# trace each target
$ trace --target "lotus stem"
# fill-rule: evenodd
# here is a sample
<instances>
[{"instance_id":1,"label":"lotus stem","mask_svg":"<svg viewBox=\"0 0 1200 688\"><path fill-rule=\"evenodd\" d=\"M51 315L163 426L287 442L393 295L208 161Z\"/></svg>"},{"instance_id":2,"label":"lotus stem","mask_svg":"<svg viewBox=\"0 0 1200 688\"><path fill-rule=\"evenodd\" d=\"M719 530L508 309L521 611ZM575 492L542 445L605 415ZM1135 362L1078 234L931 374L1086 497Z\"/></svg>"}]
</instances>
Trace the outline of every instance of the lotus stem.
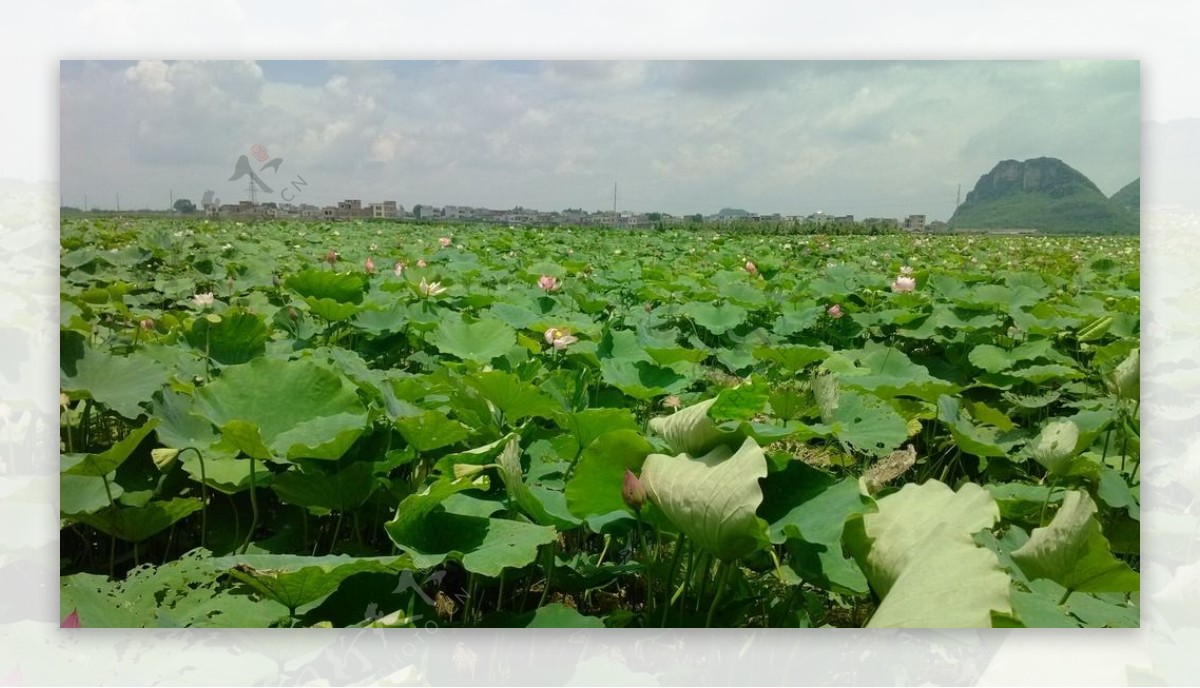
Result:
<instances>
[{"instance_id":1,"label":"lotus stem","mask_svg":"<svg viewBox=\"0 0 1200 688\"><path fill-rule=\"evenodd\" d=\"M676 544L671 563L668 572L668 576L666 584L666 600L660 624L660 627L665 627L669 611L671 606L677 596L677 592L674 596L671 589L674 582L675 572L680 561L685 540L683 533L680 533L676 540Z\"/></svg>"},{"instance_id":2,"label":"lotus stem","mask_svg":"<svg viewBox=\"0 0 1200 688\"><path fill-rule=\"evenodd\" d=\"M111 579L115 577L116 532L110 534L109 578ZM111 491L109 481L107 475L101 475L109 505L113 512L115 518L119 518L117 509Z\"/></svg>"},{"instance_id":3,"label":"lotus stem","mask_svg":"<svg viewBox=\"0 0 1200 688\"><path fill-rule=\"evenodd\" d=\"M190 446L183 449L180 453L190 450L194 452L197 456L199 461L201 477L201 499L202 503L201 514L201 523L200 546L206 548L207 519L208 511L208 499L206 471L204 460L201 452L195 446Z\"/></svg>"},{"instance_id":4,"label":"lotus stem","mask_svg":"<svg viewBox=\"0 0 1200 688\"><path fill-rule=\"evenodd\" d=\"M728 562L721 560L718 566L717 581L718 579L716 590L706 618L705 627L711 628L714 615L727 586L729 577L732 567Z\"/></svg>"},{"instance_id":5,"label":"lotus stem","mask_svg":"<svg viewBox=\"0 0 1200 688\"><path fill-rule=\"evenodd\" d=\"M256 467L256 461L254 457L250 455L249 459L250 463L250 498L252 513L252 518L245 542L242 547L241 553L245 554L248 549L250 543L257 525L259 517L258 506L255 487Z\"/></svg>"}]
</instances>

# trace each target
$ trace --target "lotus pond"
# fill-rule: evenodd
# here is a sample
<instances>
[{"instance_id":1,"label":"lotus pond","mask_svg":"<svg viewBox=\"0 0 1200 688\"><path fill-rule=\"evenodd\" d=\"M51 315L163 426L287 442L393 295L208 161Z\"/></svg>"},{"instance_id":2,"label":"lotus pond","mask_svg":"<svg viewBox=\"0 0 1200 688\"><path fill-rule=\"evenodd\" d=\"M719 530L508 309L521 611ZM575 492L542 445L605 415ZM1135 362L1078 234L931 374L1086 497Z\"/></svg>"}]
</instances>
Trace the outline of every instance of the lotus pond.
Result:
<instances>
[{"instance_id":1,"label":"lotus pond","mask_svg":"<svg viewBox=\"0 0 1200 688\"><path fill-rule=\"evenodd\" d=\"M61 225L61 615L84 627L664 627L753 627L1125 627L1139 625L1139 255L1137 237L837 236L670 230L659 232L343 223L65 218Z\"/></svg>"}]
</instances>

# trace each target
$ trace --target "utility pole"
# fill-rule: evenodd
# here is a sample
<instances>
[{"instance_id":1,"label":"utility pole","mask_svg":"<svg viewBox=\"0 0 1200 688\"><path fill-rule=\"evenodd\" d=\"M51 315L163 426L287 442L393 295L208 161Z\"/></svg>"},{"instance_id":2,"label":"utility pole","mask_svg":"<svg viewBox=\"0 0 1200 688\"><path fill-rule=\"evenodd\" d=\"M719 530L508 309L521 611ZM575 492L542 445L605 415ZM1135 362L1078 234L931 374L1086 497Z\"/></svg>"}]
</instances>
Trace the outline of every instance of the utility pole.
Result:
<instances>
[{"instance_id":1,"label":"utility pole","mask_svg":"<svg viewBox=\"0 0 1200 688\"><path fill-rule=\"evenodd\" d=\"M958 184L958 189L956 197L956 203L955 208L956 210L961 203L961 183Z\"/></svg>"},{"instance_id":2,"label":"utility pole","mask_svg":"<svg viewBox=\"0 0 1200 688\"><path fill-rule=\"evenodd\" d=\"M174 206L174 202L173 189L171 189L170 192L170 204L169 208L170 212L174 213L175 211Z\"/></svg>"},{"instance_id":3,"label":"utility pole","mask_svg":"<svg viewBox=\"0 0 1200 688\"><path fill-rule=\"evenodd\" d=\"M615 227L617 216L617 182L614 182L613 201L613 222Z\"/></svg>"},{"instance_id":4,"label":"utility pole","mask_svg":"<svg viewBox=\"0 0 1200 688\"><path fill-rule=\"evenodd\" d=\"M88 209L88 197L85 193L84 200L84 211L86 212Z\"/></svg>"},{"instance_id":5,"label":"utility pole","mask_svg":"<svg viewBox=\"0 0 1200 688\"><path fill-rule=\"evenodd\" d=\"M116 212L120 213L120 208L119 193L116 193Z\"/></svg>"}]
</instances>

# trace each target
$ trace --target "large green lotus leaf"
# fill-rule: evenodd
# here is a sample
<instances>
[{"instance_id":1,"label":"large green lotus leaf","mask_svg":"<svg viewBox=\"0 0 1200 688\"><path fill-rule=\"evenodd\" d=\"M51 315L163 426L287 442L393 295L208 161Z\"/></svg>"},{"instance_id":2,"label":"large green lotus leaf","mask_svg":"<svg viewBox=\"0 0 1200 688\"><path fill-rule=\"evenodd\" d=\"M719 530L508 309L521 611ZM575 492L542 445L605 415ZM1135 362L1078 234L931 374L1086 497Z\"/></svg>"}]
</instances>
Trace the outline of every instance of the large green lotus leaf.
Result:
<instances>
[{"instance_id":1,"label":"large green lotus leaf","mask_svg":"<svg viewBox=\"0 0 1200 688\"><path fill-rule=\"evenodd\" d=\"M969 361L978 368L990 373L997 373L1010 369L1015 362L1010 352L990 344L979 344L968 355Z\"/></svg>"},{"instance_id":2,"label":"large green lotus leaf","mask_svg":"<svg viewBox=\"0 0 1200 688\"><path fill-rule=\"evenodd\" d=\"M212 559L213 568L225 571L248 587L294 611L331 593L346 579L356 574L368 572L396 575L409 567L406 557L388 556L382 557L354 558L344 555L313 557L297 555L245 554Z\"/></svg>"},{"instance_id":3,"label":"large green lotus leaf","mask_svg":"<svg viewBox=\"0 0 1200 688\"><path fill-rule=\"evenodd\" d=\"M382 305L374 307L369 307L357 313L353 321L354 327L374 335L380 335L386 333L398 333L403 331L408 321L408 309L406 304L400 300L387 306Z\"/></svg>"},{"instance_id":4,"label":"large green lotus leaf","mask_svg":"<svg viewBox=\"0 0 1200 688\"><path fill-rule=\"evenodd\" d=\"M60 577L60 607L64 616L73 611L77 613L81 626L87 628L134 628L148 626L153 623L154 605L152 601L130 598L121 594L120 583L109 581L107 576L85 573Z\"/></svg>"},{"instance_id":5,"label":"large green lotus leaf","mask_svg":"<svg viewBox=\"0 0 1200 688\"><path fill-rule=\"evenodd\" d=\"M60 513L70 515L95 512L109 505L109 493L114 501L124 492L122 486L114 481L109 483L107 492L103 476L61 474L59 479L60 491Z\"/></svg>"},{"instance_id":6,"label":"large green lotus leaf","mask_svg":"<svg viewBox=\"0 0 1200 688\"><path fill-rule=\"evenodd\" d=\"M336 510L344 512L361 506L375 489L374 464L368 461L356 461L336 471L330 472L321 470L316 465L309 468L294 466L283 472L273 476L271 488L279 497L282 502L325 512Z\"/></svg>"},{"instance_id":7,"label":"large green lotus leaf","mask_svg":"<svg viewBox=\"0 0 1200 688\"><path fill-rule=\"evenodd\" d=\"M501 321L488 318L469 323L463 320L457 315L448 315L442 319L433 335L434 344L441 353L452 355L464 360L480 363L488 363L494 358L504 354L516 344L516 335L513 329Z\"/></svg>"},{"instance_id":8,"label":"large green lotus leaf","mask_svg":"<svg viewBox=\"0 0 1200 688\"><path fill-rule=\"evenodd\" d=\"M821 366L825 369L839 374L839 381L842 386L859 389L880 397L906 396L919 398L928 401L935 401L939 395L957 392L959 387L950 382L933 377L925 367L912 362L902 351L869 341L862 350L838 351L829 356Z\"/></svg>"},{"instance_id":9,"label":"large green lotus leaf","mask_svg":"<svg viewBox=\"0 0 1200 688\"><path fill-rule=\"evenodd\" d=\"M723 560L733 560L749 554L768 544L767 524L756 516L756 510L764 499L758 481L767 475L768 467L763 451L753 439L747 438L735 453L725 446L719 446L701 457L694 458L684 453L674 456L652 454L645 458L641 478L648 497L672 523L700 546Z\"/></svg>"},{"instance_id":10,"label":"large green lotus leaf","mask_svg":"<svg viewBox=\"0 0 1200 688\"><path fill-rule=\"evenodd\" d=\"M649 427L664 440L672 452L696 455L702 454L725 442L727 435L719 430L716 423L709 417L709 410L718 402L715 397L680 410L670 415L652 418L649 423Z\"/></svg>"},{"instance_id":11,"label":"large green lotus leaf","mask_svg":"<svg viewBox=\"0 0 1200 688\"><path fill-rule=\"evenodd\" d=\"M341 302L330 298L319 298L308 296L303 299L312 312L324 319L331 322L338 322L351 319L363 310L362 306L352 303Z\"/></svg>"},{"instance_id":12,"label":"large green lotus leaf","mask_svg":"<svg viewBox=\"0 0 1200 688\"><path fill-rule=\"evenodd\" d=\"M452 494L471 488L487 488L486 476L474 480L438 481L421 493L407 497L399 505L395 518L384 525L386 531L395 544L407 553L419 569L437 565L449 558L458 559L467 570L487 576L498 576L504 568L525 566L536 560L538 547L553 542L557 534L553 527L546 527L513 521L448 513L441 503Z\"/></svg>"},{"instance_id":13,"label":"large green lotus leaf","mask_svg":"<svg viewBox=\"0 0 1200 688\"><path fill-rule=\"evenodd\" d=\"M716 335L721 335L737 327L745 321L747 314L746 309L732 304L718 305L702 302L691 302L684 305L681 309L683 313L689 316L698 324Z\"/></svg>"},{"instance_id":14,"label":"large green lotus leaf","mask_svg":"<svg viewBox=\"0 0 1200 688\"><path fill-rule=\"evenodd\" d=\"M90 453L64 454L60 456L60 470L65 475L106 476L124 463L145 438L158 424L158 419L152 419L129 434L105 451L97 454Z\"/></svg>"},{"instance_id":15,"label":"large green lotus leaf","mask_svg":"<svg viewBox=\"0 0 1200 688\"><path fill-rule=\"evenodd\" d=\"M797 345L758 346L752 351L755 359L779 364L788 371L795 374L811 364L828 358L831 352L829 349L817 347Z\"/></svg>"},{"instance_id":16,"label":"large green lotus leaf","mask_svg":"<svg viewBox=\"0 0 1200 688\"><path fill-rule=\"evenodd\" d=\"M604 623L600 618L581 614L573 608L559 603L552 603L539 608L534 613L532 618L525 627L530 628L604 628Z\"/></svg>"},{"instance_id":17,"label":"large green lotus leaf","mask_svg":"<svg viewBox=\"0 0 1200 688\"><path fill-rule=\"evenodd\" d=\"M338 459L362 433L367 423L367 414L353 386L338 374L309 360L291 361L260 357L248 363L226 368L218 379L196 392L196 411L222 429L224 436L235 430L240 440L244 438L247 427L257 431L263 445L270 450L274 459L314 458ZM250 447L239 442L237 446L245 450Z\"/></svg>"},{"instance_id":18,"label":"large green lotus leaf","mask_svg":"<svg viewBox=\"0 0 1200 688\"><path fill-rule=\"evenodd\" d=\"M395 420L395 427L408 443L418 451L424 452L456 444L468 438L470 434L469 429L461 423L447 417L444 413L437 411L427 411L419 415L400 417Z\"/></svg>"},{"instance_id":19,"label":"large green lotus leaf","mask_svg":"<svg viewBox=\"0 0 1200 688\"><path fill-rule=\"evenodd\" d=\"M508 441L498 458L499 473L510 497L536 524L555 527L562 531L569 530L580 525L581 521L567 514L565 519L550 512L540 496L532 491L530 487L525 481L524 473L521 462L521 449L517 438Z\"/></svg>"},{"instance_id":20,"label":"large green lotus leaf","mask_svg":"<svg viewBox=\"0 0 1200 688\"><path fill-rule=\"evenodd\" d=\"M959 399L944 395L938 399L938 419L945 423L956 443L963 452L981 457L1003 457L1019 443L1020 434L1016 431L1004 431L992 426L977 425L969 418L969 414L963 409Z\"/></svg>"},{"instance_id":21,"label":"large green lotus leaf","mask_svg":"<svg viewBox=\"0 0 1200 688\"><path fill-rule=\"evenodd\" d=\"M139 351L126 356L116 356L94 350L76 333L66 331L60 339L60 386L63 391L82 393L129 419L136 419L145 412L141 405L151 400L152 396L166 384L170 376L166 367Z\"/></svg>"},{"instance_id":22,"label":"large green lotus leaf","mask_svg":"<svg viewBox=\"0 0 1200 688\"><path fill-rule=\"evenodd\" d=\"M251 485L250 462L235 457L235 453L223 449L220 453L204 452L202 467L201 458L193 452L181 453L179 460L185 471L197 483L204 482L209 487L225 494L235 494L249 489ZM259 470L256 474L254 483L261 487L265 481L263 471Z\"/></svg>"},{"instance_id":23,"label":"large green lotus leaf","mask_svg":"<svg viewBox=\"0 0 1200 688\"><path fill-rule=\"evenodd\" d=\"M763 502L757 513L769 523L769 538L772 543L781 545L787 538L784 529L793 526L802 538L810 542L835 547L839 550L845 521L853 514L864 514L872 508L873 499L861 493L857 478L847 477L839 480L832 475L799 461L791 461L784 470L771 474L763 483Z\"/></svg>"},{"instance_id":24,"label":"large green lotus leaf","mask_svg":"<svg viewBox=\"0 0 1200 688\"><path fill-rule=\"evenodd\" d=\"M565 488L566 502L571 514L589 522L589 526L600 523L594 519L617 512L632 514L632 510L625 503L621 495L625 470L637 472L646 457L653 451L653 447L635 430L619 429L599 436L585 447L572 475Z\"/></svg>"},{"instance_id":25,"label":"large green lotus leaf","mask_svg":"<svg viewBox=\"0 0 1200 688\"><path fill-rule=\"evenodd\" d=\"M943 483L932 480L921 485L909 484L897 492L877 500L878 512L851 518L846 527L845 541L881 601L868 627L917 627L922 628L991 627L993 611L1011 615L1009 596L1010 580L992 551L974 544L973 533L992 526L1000 516L997 506L988 493L976 483L966 483L957 493Z\"/></svg>"},{"instance_id":26,"label":"large green lotus leaf","mask_svg":"<svg viewBox=\"0 0 1200 688\"><path fill-rule=\"evenodd\" d=\"M366 290L366 283L363 275L356 273L337 273L329 271L309 269L289 276L285 281L285 286L302 297L317 300L325 299L344 304L361 304Z\"/></svg>"},{"instance_id":27,"label":"large green lotus leaf","mask_svg":"<svg viewBox=\"0 0 1200 688\"><path fill-rule=\"evenodd\" d=\"M213 360L225 365L244 363L264 353L269 334L263 319L258 316L247 312L230 309L220 315L218 322L214 323L207 317L196 318L187 333L187 341L195 349L202 352L206 351Z\"/></svg>"},{"instance_id":28,"label":"large green lotus leaf","mask_svg":"<svg viewBox=\"0 0 1200 688\"><path fill-rule=\"evenodd\" d=\"M502 302L493 304L488 313L515 329L527 329L543 318L543 315L522 306Z\"/></svg>"},{"instance_id":29,"label":"large green lotus leaf","mask_svg":"<svg viewBox=\"0 0 1200 688\"><path fill-rule=\"evenodd\" d=\"M857 565L843 555L841 541L846 520L852 515L864 513L873 507L872 500L861 493L857 479L848 477L838 480L831 475L798 461L791 461L784 470L771 474L763 483L763 503L757 513L769 523L768 535L773 544L789 543L789 565L804 581L845 594L866 594L867 582Z\"/></svg>"},{"instance_id":30,"label":"large green lotus leaf","mask_svg":"<svg viewBox=\"0 0 1200 688\"><path fill-rule=\"evenodd\" d=\"M194 512L202 508L202 500L191 498L177 498L165 501L152 501L141 507L111 507L96 512L76 515L76 519L105 533L130 542L140 542L162 531Z\"/></svg>"},{"instance_id":31,"label":"large green lotus leaf","mask_svg":"<svg viewBox=\"0 0 1200 688\"><path fill-rule=\"evenodd\" d=\"M572 434L575 440L575 450L570 459L577 455L593 441L600 436L610 431L621 430L638 431L638 425L630 410L621 408L590 408L582 411L556 414L554 419L557 426Z\"/></svg>"},{"instance_id":32,"label":"large green lotus leaf","mask_svg":"<svg viewBox=\"0 0 1200 688\"><path fill-rule=\"evenodd\" d=\"M1094 518L1097 508L1086 492L1068 491L1061 506L1048 526L1034 529L1027 543L1012 553L1012 558L1030 579L1048 578L1073 592L1121 592L1138 591L1140 583L1140 575L1112 554L1108 541L1102 534L1100 523Z\"/></svg>"},{"instance_id":33,"label":"large green lotus leaf","mask_svg":"<svg viewBox=\"0 0 1200 688\"><path fill-rule=\"evenodd\" d=\"M833 411L830 429L836 437L856 451L876 457L886 456L908 437L907 423L891 406L879 398L853 392L844 392L838 395L837 407Z\"/></svg>"},{"instance_id":34,"label":"large green lotus leaf","mask_svg":"<svg viewBox=\"0 0 1200 688\"><path fill-rule=\"evenodd\" d=\"M470 375L465 378L466 384L475 389L504 414L506 420L510 425L526 417L550 418L560 407L554 400L529 383L523 382L514 375L501 371L489 371Z\"/></svg>"},{"instance_id":35,"label":"large green lotus leaf","mask_svg":"<svg viewBox=\"0 0 1200 688\"><path fill-rule=\"evenodd\" d=\"M690 379L671 368L660 366L645 360L632 361L624 358L601 358L601 371L604 381L632 397L643 400L648 400L656 396L681 392L691 384Z\"/></svg>"},{"instance_id":36,"label":"large green lotus leaf","mask_svg":"<svg viewBox=\"0 0 1200 688\"><path fill-rule=\"evenodd\" d=\"M717 395L716 400L709 410L708 416L717 421L725 421L729 420L744 421L760 415L766 405L770 392L770 385L765 379L754 373L748 382L723 390Z\"/></svg>"},{"instance_id":37,"label":"large green lotus leaf","mask_svg":"<svg viewBox=\"0 0 1200 688\"><path fill-rule=\"evenodd\" d=\"M194 401L192 396L165 389L160 394L156 395L151 405L151 416L158 421L156 434L160 442L166 447L176 449L193 447L202 452L205 459L235 456L234 452L222 451L219 445L221 436L210 421L194 413Z\"/></svg>"}]
</instances>

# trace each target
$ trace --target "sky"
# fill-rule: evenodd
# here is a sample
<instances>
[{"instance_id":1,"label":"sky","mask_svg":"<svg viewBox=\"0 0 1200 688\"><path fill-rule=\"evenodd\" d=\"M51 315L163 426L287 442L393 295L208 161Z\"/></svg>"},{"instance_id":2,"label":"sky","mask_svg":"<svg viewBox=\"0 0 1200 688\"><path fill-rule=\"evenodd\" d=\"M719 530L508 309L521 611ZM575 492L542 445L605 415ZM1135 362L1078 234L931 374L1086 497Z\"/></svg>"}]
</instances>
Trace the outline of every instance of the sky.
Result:
<instances>
[{"instance_id":1,"label":"sky","mask_svg":"<svg viewBox=\"0 0 1200 688\"><path fill-rule=\"evenodd\" d=\"M1084 174L1109 196L1140 175L1141 67L1137 61L706 61L400 61L396 62L206 61L63 61L60 66L60 179L63 204L96 208L132 208L168 208L171 197L199 201L209 189L224 203L248 198L248 177L230 181L243 154L272 193L258 192L258 199L327 205L344 198L416 204L611 210L615 186L620 211L711 214L727 206L765 214L804 215L815 212L873 217L949 219L957 199L1000 160L1055 156ZM256 144L281 163L263 170L251 151Z\"/></svg>"}]
</instances>

